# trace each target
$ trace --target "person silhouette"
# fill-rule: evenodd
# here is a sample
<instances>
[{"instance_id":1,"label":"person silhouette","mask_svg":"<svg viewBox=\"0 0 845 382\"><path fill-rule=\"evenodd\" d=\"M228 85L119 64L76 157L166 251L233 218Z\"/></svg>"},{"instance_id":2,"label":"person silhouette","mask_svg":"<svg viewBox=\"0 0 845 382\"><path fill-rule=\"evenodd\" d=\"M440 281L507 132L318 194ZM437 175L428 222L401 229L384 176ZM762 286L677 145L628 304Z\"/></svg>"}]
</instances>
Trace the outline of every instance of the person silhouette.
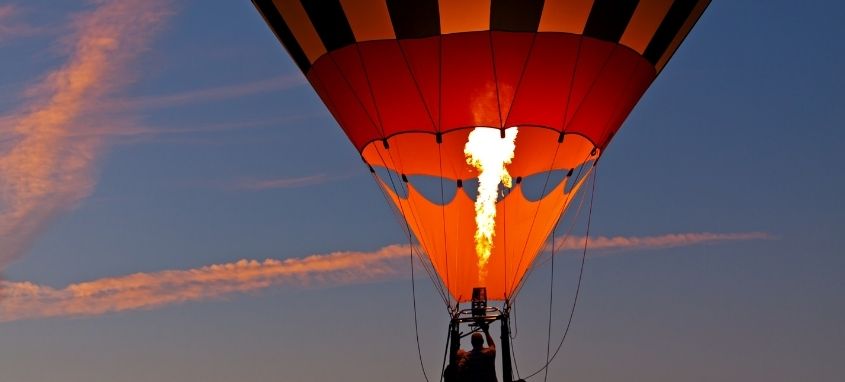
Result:
<instances>
[{"instance_id":1,"label":"person silhouette","mask_svg":"<svg viewBox=\"0 0 845 382\"><path fill-rule=\"evenodd\" d=\"M460 380L467 382L497 382L495 367L496 351L496 347L490 334L487 323L480 325L484 335L475 331L471 337L472 350L461 352L462 359L461 362ZM487 347L483 345L486 337Z\"/></svg>"}]
</instances>

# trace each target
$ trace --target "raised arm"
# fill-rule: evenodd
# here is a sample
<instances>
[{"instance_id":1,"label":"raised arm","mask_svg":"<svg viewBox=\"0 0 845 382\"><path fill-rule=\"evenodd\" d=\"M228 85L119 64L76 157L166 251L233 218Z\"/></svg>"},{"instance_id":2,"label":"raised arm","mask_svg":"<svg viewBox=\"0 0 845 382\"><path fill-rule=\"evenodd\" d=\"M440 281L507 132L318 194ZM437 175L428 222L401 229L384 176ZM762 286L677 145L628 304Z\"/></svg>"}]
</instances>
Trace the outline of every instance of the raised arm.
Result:
<instances>
[{"instance_id":1,"label":"raised arm","mask_svg":"<svg viewBox=\"0 0 845 382\"><path fill-rule=\"evenodd\" d=\"M496 346L491 335L489 333L489 326L486 324L481 327L486 337L486 341L488 346L488 348L495 350Z\"/></svg>"}]
</instances>

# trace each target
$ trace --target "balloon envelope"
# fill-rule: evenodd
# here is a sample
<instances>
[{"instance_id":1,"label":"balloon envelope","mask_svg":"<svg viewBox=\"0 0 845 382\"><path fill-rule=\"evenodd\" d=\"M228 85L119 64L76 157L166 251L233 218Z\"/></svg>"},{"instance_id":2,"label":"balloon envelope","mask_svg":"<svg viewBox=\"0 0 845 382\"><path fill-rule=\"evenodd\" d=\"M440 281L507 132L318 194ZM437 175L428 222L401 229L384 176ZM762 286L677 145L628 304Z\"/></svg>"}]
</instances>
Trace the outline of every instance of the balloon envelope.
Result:
<instances>
[{"instance_id":1,"label":"balloon envelope","mask_svg":"<svg viewBox=\"0 0 845 382\"><path fill-rule=\"evenodd\" d=\"M596 161L644 92L658 75L708 5L710 0L485 0L390 0L254 0L255 5L376 176L377 181L429 258L442 283L457 302L469 301L473 287L486 286L489 299L510 299L562 213L567 210ZM518 127L514 160L506 168L515 181L512 189L503 189L496 207L494 243L484 279L480 279L474 237L476 227L474 204L478 171L466 162L464 148L470 131L478 127L503 130Z\"/></svg>"}]
</instances>

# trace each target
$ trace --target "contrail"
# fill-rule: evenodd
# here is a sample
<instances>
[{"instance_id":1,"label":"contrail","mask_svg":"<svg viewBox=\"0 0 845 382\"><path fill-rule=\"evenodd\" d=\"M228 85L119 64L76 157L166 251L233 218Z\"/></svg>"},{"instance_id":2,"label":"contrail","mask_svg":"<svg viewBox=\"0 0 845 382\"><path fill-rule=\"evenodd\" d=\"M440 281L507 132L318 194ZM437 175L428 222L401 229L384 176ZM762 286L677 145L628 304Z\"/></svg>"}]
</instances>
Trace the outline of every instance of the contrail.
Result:
<instances>
[{"instance_id":1,"label":"contrail","mask_svg":"<svg viewBox=\"0 0 845 382\"><path fill-rule=\"evenodd\" d=\"M28 282L0 281L0 322L60 316L91 316L130 310L151 309L184 302L221 298L238 293L254 292L275 287L326 287L383 281L407 277L410 248L406 245L391 245L372 252L341 252L280 260L269 259L264 261L246 260L185 270L167 270L149 273L139 273L72 284L60 289ZM753 240L770 238L766 233L686 233L657 236L637 237L595 237L595 249L633 250L637 249L685 246L735 240ZM563 248L570 249L581 248L574 244Z\"/></svg>"},{"instance_id":2,"label":"contrail","mask_svg":"<svg viewBox=\"0 0 845 382\"><path fill-rule=\"evenodd\" d=\"M36 236L60 213L71 208L92 192L95 183L94 174L104 143L98 136L79 135L98 122L96 108L101 101L127 85L134 76L126 67L147 45L152 36L170 14L168 0L120 1L96 0L94 10L73 19L73 32L66 42L71 53L64 66L47 74L43 80L28 89L25 104L10 115L0 116L0 154L0 271L27 250Z\"/></svg>"},{"instance_id":3,"label":"contrail","mask_svg":"<svg viewBox=\"0 0 845 382\"><path fill-rule=\"evenodd\" d=\"M406 271L410 248L406 245L392 245L373 252L341 252L282 260L269 259L264 261L246 260L186 270L168 270L151 273L139 273L123 276L105 278L69 285L61 290L28 282L14 282L0 281L0 322L34 318L60 316L89 316L128 310L149 309L182 302L217 298L234 293L241 293L281 286L308 287L320 287L368 282L397 278Z\"/></svg>"},{"instance_id":4,"label":"contrail","mask_svg":"<svg viewBox=\"0 0 845 382\"><path fill-rule=\"evenodd\" d=\"M588 250L605 250L598 254L607 254L607 250L622 249L628 250L665 248L731 241L740 241L770 239L774 238L766 232L721 233L702 232L698 233L686 233L668 234L656 236L629 237L617 236L610 237L604 236L589 237ZM556 239L556 250L580 250L584 248L584 236L573 236ZM551 248L547 246L547 250Z\"/></svg>"}]
</instances>

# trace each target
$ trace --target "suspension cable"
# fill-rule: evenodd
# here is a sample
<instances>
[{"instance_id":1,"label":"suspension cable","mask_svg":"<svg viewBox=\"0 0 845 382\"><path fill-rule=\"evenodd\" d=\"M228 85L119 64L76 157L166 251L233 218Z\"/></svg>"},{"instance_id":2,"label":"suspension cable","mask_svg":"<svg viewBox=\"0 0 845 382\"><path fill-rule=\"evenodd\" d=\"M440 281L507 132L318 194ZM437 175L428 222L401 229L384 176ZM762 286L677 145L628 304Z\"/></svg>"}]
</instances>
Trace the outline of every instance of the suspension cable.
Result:
<instances>
[{"instance_id":1,"label":"suspension cable","mask_svg":"<svg viewBox=\"0 0 845 382\"><path fill-rule=\"evenodd\" d=\"M409 235L410 260L411 264L411 279L414 319L415 338L418 352L418 356L422 373L426 382L430 382L429 381L425 368L421 353L421 349L419 337L418 322L417 312L416 297L415 288L414 263L415 261L413 251L413 246L411 246L410 237Z\"/></svg>"},{"instance_id":2,"label":"suspension cable","mask_svg":"<svg viewBox=\"0 0 845 382\"><path fill-rule=\"evenodd\" d=\"M451 337L451 325L447 331L446 341L443 358L441 368L440 378L440 382L443 382L445 372L446 364L447 357L449 352L449 348Z\"/></svg>"},{"instance_id":3,"label":"suspension cable","mask_svg":"<svg viewBox=\"0 0 845 382\"><path fill-rule=\"evenodd\" d=\"M592 212L598 173L596 165L593 172L593 178L589 210L588 214L586 232L584 242L584 246L581 258L579 271L576 289L568 320L562 337L556 349L544 366L538 370L523 379L529 379L543 371L547 370L549 366L561 349L570 330L580 293L586 257L589 244L589 238L592 216Z\"/></svg>"},{"instance_id":4,"label":"suspension cable","mask_svg":"<svg viewBox=\"0 0 845 382\"><path fill-rule=\"evenodd\" d=\"M554 293L555 267L555 245L556 233L560 219L558 219L552 231L551 264L549 290L549 311L548 320L547 339L546 360L546 364L549 363L551 340L551 335L553 311ZM547 382L548 374L548 369L546 366L544 376L544 382Z\"/></svg>"}]
</instances>

